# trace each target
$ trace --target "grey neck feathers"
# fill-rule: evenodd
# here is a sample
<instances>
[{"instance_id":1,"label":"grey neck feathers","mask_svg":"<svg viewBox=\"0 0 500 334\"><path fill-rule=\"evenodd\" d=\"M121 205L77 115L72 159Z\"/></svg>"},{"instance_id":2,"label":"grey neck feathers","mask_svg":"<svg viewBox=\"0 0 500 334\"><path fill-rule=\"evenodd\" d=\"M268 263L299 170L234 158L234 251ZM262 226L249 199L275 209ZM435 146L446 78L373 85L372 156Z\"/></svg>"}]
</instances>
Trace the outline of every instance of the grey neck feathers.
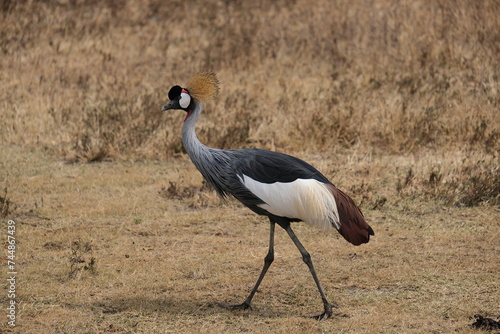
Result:
<instances>
[{"instance_id":1,"label":"grey neck feathers","mask_svg":"<svg viewBox=\"0 0 500 334\"><path fill-rule=\"evenodd\" d=\"M229 158L223 150L213 149L206 146L201 143L196 136L195 127L197 121L203 109L202 103L193 99L193 111L185 121L182 130L182 139L185 149L193 163L204 177L209 184L213 186L222 197L225 197L225 193L226 183L222 176L224 175L223 170L228 166Z\"/></svg>"},{"instance_id":2,"label":"grey neck feathers","mask_svg":"<svg viewBox=\"0 0 500 334\"><path fill-rule=\"evenodd\" d=\"M197 161L200 157L200 155L207 154L208 148L199 141L196 135L195 130L195 126L198 119L202 111L203 107L201 103L197 101L193 101L193 109L190 115L186 119L182 128L182 140L185 148L192 161L197 165L196 159Z\"/></svg>"}]
</instances>

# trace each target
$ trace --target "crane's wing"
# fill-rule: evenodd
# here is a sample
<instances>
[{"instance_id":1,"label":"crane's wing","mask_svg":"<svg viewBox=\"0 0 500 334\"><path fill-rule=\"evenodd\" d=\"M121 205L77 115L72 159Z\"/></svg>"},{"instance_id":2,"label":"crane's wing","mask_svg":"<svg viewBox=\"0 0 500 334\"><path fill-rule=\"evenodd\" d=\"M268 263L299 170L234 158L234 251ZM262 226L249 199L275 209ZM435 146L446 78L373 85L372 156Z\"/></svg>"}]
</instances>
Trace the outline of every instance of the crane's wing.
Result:
<instances>
[{"instance_id":1,"label":"crane's wing","mask_svg":"<svg viewBox=\"0 0 500 334\"><path fill-rule=\"evenodd\" d=\"M292 182L298 179L313 179L325 183L331 182L315 168L306 162L298 158L288 155L276 152L258 149L243 149L241 150L230 150L231 154L235 157L234 162L235 172L240 175L245 175L259 182L268 184L278 182L287 183Z\"/></svg>"}]
</instances>

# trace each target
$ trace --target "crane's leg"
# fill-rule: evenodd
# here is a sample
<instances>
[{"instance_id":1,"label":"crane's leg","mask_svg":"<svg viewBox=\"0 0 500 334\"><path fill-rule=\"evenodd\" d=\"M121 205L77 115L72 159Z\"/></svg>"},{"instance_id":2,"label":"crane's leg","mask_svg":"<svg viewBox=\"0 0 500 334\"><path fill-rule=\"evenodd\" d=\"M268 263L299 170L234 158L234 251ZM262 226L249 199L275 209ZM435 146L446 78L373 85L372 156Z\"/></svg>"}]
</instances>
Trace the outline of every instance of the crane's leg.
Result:
<instances>
[{"instance_id":1,"label":"crane's leg","mask_svg":"<svg viewBox=\"0 0 500 334\"><path fill-rule=\"evenodd\" d=\"M219 306L231 309L246 309L250 308L251 301L258 289L268 269L274 260L274 240L275 222L270 219L270 230L269 249L267 254L264 260L264 265L260 275L255 285L246 299L242 304L230 305L232 304L217 303Z\"/></svg>"},{"instance_id":2,"label":"crane's leg","mask_svg":"<svg viewBox=\"0 0 500 334\"><path fill-rule=\"evenodd\" d=\"M316 284L322 299L324 306L324 312L317 316L311 317L318 320L324 320L329 318L332 314L332 305L329 303L323 290L312 263L311 257L305 248L301 243L291 228L289 224L284 227L286 231L300 252L304 261L308 267L311 273Z\"/></svg>"}]
</instances>

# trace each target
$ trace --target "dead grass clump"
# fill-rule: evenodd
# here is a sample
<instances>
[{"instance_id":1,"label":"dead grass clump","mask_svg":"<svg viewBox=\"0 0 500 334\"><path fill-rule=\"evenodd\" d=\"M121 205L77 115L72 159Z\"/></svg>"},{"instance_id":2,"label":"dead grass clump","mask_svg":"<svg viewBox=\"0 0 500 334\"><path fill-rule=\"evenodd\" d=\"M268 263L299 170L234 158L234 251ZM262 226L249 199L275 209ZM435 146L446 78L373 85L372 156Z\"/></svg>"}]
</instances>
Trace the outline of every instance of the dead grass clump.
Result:
<instances>
[{"instance_id":1,"label":"dead grass clump","mask_svg":"<svg viewBox=\"0 0 500 334\"><path fill-rule=\"evenodd\" d=\"M76 161L92 162L105 160L114 158L118 154L124 155L137 152L137 148L147 144L154 138L156 133L162 126L162 118L163 114L158 106L158 101L150 95L137 96L136 101L111 99L94 103L88 102L84 104L82 114L83 127L74 132L74 144L70 151ZM70 113L69 109L62 113Z\"/></svg>"},{"instance_id":2,"label":"dead grass clump","mask_svg":"<svg viewBox=\"0 0 500 334\"><path fill-rule=\"evenodd\" d=\"M210 206L216 206L221 203L221 199L216 194L214 190L203 180L200 186L190 184L186 186L183 186L175 181L169 181L169 186L162 186L159 192L158 192L161 197L172 200L182 201L182 207L195 208L206 208ZM181 178L178 182L182 183L185 181Z\"/></svg>"},{"instance_id":3,"label":"dead grass clump","mask_svg":"<svg viewBox=\"0 0 500 334\"><path fill-rule=\"evenodd\" d=\"M455 162L455 165L448 165L446 168L442 165L436 165L428 167L427 172L416 174L413 168L408 169L406 175L398 181L396 188L399 194L404 197L411 196L443 201L448 205L471 207L484 203L495 206L500 204L500 175L498 159L485 160L465 159L459 163Z\"/></svg>"},{"instance_id":4,"label":"dead grass clump","mask_svg":"<svg viewBox=\"0 0 500 334\"><path fill-rule=\"evenodd\" d=\"M0 196L0 217L5 217L9 216L12 212L13 209L11 200L8 198L7 193L7 188L5 188L4 191L4 195L2 196Z\"/></svg>"},{"instance_id":5,"label":"dead grass clump","mask_svg":"<svg viewBox=\"0 0 500 334\"><path fill-rule=\"evenodd\" d=\"M456 189L461 194L455 204L466 206L474 206L484 202L492 205L496 205L500 204L500 171L498 165L492 166L480 166L485 161L479 162L479 166L468 166L463 168L462 175L468 175L465 179L460 182L456 182L452 183L451 187Z\"/></svg>"},{"instance_id":6,"label":"dead grass clump","mask_svg":"<svg viewBox=\"0 0 500 334\"><path fill-rule=\"evenodd\" d=\"M79 239L72 242L71 244L69 260L70 264L69 278L75 278L83 272L87 272L93 275L97 273L96 259L93 255L93 247L91 242L86 242Z\"/></svg>"},{"instance_id":7,"label":"dead grass clump","mask_svg":"<svg viewBox=\"0 0 500 334\"><path fill-rule=\"evenodd\" d=\"M181 200L187 198L193 197L197 191L201 191L204 187L204 186L197 188L193 186L184 187L179 185L175 182L169 181L169 186L163 186L159 192L160 196L164 197L168 199L177 199Z\"/></svg>"},{"instance_id":8,"label":"dead grass clump","mask_svg":"<svg viewBox=\"0 0 500 334\"><path fill-rule=\"evenodd\" d=\"M207 123L208 127L201 126L197 131L200 138L204 141L213 143L214 147L225 149L247 146L250 140L250 129L253 128L258 120L257 116L252 116L250 112L246 111L246 107L238 107L238 111L228 116L221 113L220 117L228 120L222 128L220 122L212 122L217 116L211 114ZM213 108L211 108L207 110L210 112Z\"/></svg>"}]
</instances>

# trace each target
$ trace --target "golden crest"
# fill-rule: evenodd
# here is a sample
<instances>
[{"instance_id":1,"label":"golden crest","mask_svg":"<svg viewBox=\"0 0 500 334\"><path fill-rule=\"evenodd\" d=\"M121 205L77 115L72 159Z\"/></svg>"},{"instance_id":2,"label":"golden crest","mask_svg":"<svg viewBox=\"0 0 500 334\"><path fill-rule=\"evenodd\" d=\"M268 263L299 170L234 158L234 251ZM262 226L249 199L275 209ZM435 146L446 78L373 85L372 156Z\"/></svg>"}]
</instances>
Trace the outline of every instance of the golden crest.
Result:
<instances>
[{"instance_id":1,"label":"golden crest","mask_svg":"<svg viewBox=\"0 0 500 334\"><path fill-rule=\"evenodd\" d=\"M191 79L189 84L187 88L190 95L199 101L203 103L207 103L213 101L219 92L219 81L215 73L207 70L199 70Z\"/></svg>"}]
</instances>

